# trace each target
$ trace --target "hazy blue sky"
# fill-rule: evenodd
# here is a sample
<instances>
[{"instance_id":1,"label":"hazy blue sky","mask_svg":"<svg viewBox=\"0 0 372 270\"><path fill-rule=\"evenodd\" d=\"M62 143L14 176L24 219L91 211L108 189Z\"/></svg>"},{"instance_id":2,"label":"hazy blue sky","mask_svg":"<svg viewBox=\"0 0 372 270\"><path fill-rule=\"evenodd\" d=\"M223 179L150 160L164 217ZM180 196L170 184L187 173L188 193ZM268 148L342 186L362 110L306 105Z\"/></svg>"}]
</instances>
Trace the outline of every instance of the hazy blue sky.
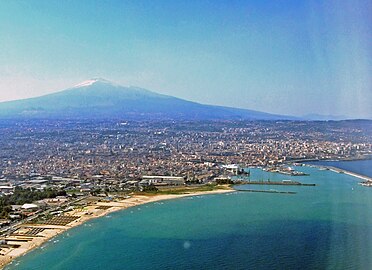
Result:
<instances>
[{"instance_id":1,"label":"hazy blue sky","mask_svg":"<svg viewBox=\"0 0 372 270\"><path fill-rule=\"evenodd\" d=\"M0 4L0 100L9 100L35 96L67 88L89 78L100 77L125 85L134 85L198 102L246 108L275 113L302 115L312 113L345 115L353 117L372 117L372 52L372 1L342 0L299 1L262 0L250 1L208 1L150 0L116 1L60 0L28 1L2 0Z\"/></svg>"}]
</instances>

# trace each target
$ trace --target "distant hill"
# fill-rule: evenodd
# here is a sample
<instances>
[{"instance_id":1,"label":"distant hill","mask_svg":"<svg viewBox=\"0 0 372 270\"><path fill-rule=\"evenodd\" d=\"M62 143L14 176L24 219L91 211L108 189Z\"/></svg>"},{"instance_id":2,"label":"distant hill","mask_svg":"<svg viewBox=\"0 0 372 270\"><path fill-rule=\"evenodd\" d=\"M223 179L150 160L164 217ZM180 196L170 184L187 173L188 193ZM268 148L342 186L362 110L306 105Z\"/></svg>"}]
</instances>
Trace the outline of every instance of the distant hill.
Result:
<instances>
[{"instance_id":1,"label":"distant hill","mask_svg":"<svg viewBox=\"0 0 372 270\"><path fill-rule=\"evenodd\" d=\"M56 93L34 98L0 103L0 118L69 119L124 119L139 120L144 119L175 120L177 119L188 120L292 120L296 118L290 116L276 115L257 111L219 106L206 105L156 93L145 89L134 87L123 87L102 79L92 79L79 84L69 89Z\"/></svg>"},{"instance_id":2,"label":"distant hill","mask_svg":"<svg viewBox=\"0 0 372 270\"><path fill-rule=\"evenodd\" d=\"M313 114L309 114L302 117L304 120L308 120L323 121L327 121L331 120L336 121L349 119L351 118L343 115L329 115Z\"/></svg>"}]
</instances>

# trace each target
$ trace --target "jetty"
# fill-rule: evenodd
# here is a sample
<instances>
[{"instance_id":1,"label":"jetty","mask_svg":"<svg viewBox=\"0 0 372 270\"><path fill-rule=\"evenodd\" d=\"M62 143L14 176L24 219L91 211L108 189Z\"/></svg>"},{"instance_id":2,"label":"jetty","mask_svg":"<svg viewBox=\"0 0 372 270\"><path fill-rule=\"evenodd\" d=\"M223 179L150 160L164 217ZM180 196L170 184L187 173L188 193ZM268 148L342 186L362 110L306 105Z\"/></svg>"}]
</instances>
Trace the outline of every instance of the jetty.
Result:
<instances>
[{"instance_id":1,"label":"jetty","mask_svg":"<svg viewBox=\"0 0 372 270\"><path fill-rule=\"evenodd\" d=\"M306 165L313 167L318 168L321 170L329 170L333 172L350 175L351 176L364 180L358 184L362 184L360 185L370 187L372 186L372 178L368 176L363 175L353 172L342 169L335 167L331 166L315 165Z\"/></svg>"},{"instance_id":2,"label":"jetty","mask_svg":"<svg viewBox=\"0 0 372 270\"><path fill-rule=\"evenodd\" d=\"M352 172L343 169L335 168L337 167L327 166L323 166L323 168L327 168L333 172L342 173L356 177L366 181L372 181L372 178L367 176Z\"/></svg>"},{"instance_id":3,"label":"jetty","mask_svg":"<svg viewBox=\"0 0 372 270\"><path fill-rule=\"evenodd\" d=\"M280 182L278 181L242 181L242 184L247 185L276 185L293 186L316 186L316 184L314 183L303 183L296 181L288 180L284 180Z\"/></svg>"},{"instance_id":4,"label":"jetty","mask_svg":"<svg viewBox=\"0 0 372 270\"><path fill-rule=\"evenodd\" d=\"M247 190L243 189L237 189L237 191L245 192L249 192L266 193L270 193L287 194L297 194L297 192L290 191L286 191L270 190L261 190L245 189Z\"/></svg>"},{"instance_id":5,"label":"jetty","mask_svg":"<svg viewBox=\"0 0 372 270\"><path fill-rule=\"evenodd\" d=\"M363 181L365 182L360 182L359 184L366 187L372 187L372 181Z\"/></svg>"}]
</instances>

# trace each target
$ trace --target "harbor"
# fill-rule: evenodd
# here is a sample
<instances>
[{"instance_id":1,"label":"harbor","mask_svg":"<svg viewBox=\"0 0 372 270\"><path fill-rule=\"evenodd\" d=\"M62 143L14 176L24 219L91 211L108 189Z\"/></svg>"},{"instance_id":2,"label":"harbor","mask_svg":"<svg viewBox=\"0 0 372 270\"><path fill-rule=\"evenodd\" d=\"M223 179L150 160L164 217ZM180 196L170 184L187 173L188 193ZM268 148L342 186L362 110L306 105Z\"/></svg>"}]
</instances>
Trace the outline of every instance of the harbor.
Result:
<instances>
[{"instance_id":1,"label":"harbor","mask_svg":"<svg viewBox=\"0 0 372 270\"><path fill-rule=\"evenodd\" d=\"M277 167L270 167L263 169L268 172L277 173L290 176L308 176L310 175L303 172L294 170L294 169L288 166L281 166Z\"/></svg>"}]
</instances>

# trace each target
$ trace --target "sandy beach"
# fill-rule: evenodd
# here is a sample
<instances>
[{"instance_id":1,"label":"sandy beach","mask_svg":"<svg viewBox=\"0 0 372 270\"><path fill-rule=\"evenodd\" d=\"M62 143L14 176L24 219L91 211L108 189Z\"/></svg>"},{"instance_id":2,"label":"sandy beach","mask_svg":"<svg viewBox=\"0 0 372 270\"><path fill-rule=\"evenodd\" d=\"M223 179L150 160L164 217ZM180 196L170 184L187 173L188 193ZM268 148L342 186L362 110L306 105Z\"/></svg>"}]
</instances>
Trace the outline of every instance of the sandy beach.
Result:
<instances>
[{"instance_id":1,"label":"sandy beach","mask_svg":"<svg viewBox=\"0 0 372 270\"><path fill-rule=\"evenodd\" d=\"M11 263L14 259L23 255L35 248L50 240L54 237L72 228L80 225L91 219L101 217L113 212L144 204L159 201L181 198L189 196L193 196L211 194L217 194L231 192L235 191L232 189L222 189L218 190L198 192L193 192L182 194L156 195L152 196L138 195L134 195L129 198L117 201L107 202L96 202L83 208L75 209L65 213L62 217L55 218L50 222L55 224L23 224L19 226L15 232L8 236L0 238L6 241L6 247L2 247L0 253L0 269L4 268L7 264Z\"/></svg>"}]
</instances>

